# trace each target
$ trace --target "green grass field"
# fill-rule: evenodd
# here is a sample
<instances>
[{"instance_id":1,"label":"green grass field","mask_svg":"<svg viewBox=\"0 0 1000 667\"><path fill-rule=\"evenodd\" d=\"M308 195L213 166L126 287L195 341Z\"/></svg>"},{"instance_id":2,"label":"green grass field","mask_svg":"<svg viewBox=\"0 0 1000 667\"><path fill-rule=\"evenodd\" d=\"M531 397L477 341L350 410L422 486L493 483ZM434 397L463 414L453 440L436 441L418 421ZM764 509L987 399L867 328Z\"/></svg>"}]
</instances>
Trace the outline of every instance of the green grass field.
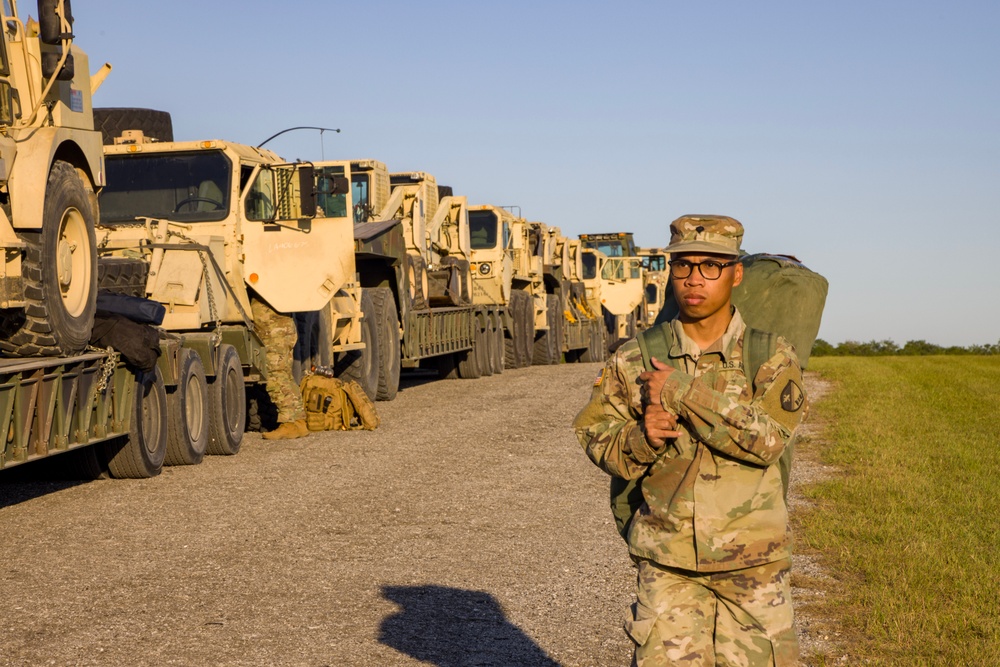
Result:
<instances>
[{"instance_id":1,"label":"green grass field","mask_svg":"<svg viewBox=\"0 0 1000 667\"><path fill-rule=\"evenodd\" d=\"M826 610L840 624L848 638L844 645L854 664L904 666L1000 665L1000 357L936 356L928 357L815 357L810 369L835 382L835 390L813 408L817 417L829 421L820 446L823 460L847 473L805 490L818 508L801 518L797 539L801 549L821 551L832 574L841 581Z\"/></svg>"}]
</instances>

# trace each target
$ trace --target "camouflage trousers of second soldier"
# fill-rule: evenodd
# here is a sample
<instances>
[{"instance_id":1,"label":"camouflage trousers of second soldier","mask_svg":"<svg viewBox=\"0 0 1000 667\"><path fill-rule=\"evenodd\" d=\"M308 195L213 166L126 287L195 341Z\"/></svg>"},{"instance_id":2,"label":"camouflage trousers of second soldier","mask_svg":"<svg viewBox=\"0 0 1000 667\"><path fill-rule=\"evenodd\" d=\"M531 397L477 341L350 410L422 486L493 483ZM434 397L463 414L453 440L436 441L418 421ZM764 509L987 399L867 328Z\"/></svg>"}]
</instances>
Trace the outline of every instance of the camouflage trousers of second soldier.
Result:
<instances>
[{"instance_id":1,"label":"camouflage trousers of second soldier","mask_svg":"<svg viewBox=\"0 0 1000 667\"><path fill-rule=\"evenodd\" d=\"M798 644L794 629L790 588L790 561L786 559L756 567L727 572L697 573L665 567L644 559L636 559L638 566L637 602L632 607L624 629L636 644L633 667L662 667L677 665L696 667L793 667L798 664Z\"/></svg>"},{"instance_id":2,"label":"camouflage trousers of second soldier","mask_svg":"<svg viewBox=\"0 0 1000 667\"><path fill-rule=\"evenodd\" d=\"M294 349L297 339L297 329L292 316L279 313L259 298L252 298L251 305L255 327L266 347L266 356L268 375L266 385L267 391L278 412L277 418L279 423L287 423L306 419L300 386L295 381L293 369Z\"/></svg>"}]
</instances>

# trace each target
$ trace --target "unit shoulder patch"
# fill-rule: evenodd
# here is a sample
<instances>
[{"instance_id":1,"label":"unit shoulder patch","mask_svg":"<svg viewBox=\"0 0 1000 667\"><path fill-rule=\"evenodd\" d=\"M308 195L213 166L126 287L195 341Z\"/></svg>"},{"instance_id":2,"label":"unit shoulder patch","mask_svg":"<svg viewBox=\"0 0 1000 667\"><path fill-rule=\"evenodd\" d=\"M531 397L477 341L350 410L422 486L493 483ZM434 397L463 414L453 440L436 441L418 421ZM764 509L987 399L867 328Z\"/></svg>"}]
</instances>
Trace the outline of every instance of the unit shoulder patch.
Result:
<instances>
[{"instance_id":1,"label":"unit shoulder patch","mask_svg":"<svg viewBox=\"0 0 1000 667\"><path fill-rule=\"evenodd\" d=\"M781 406L787 412L796 412L802 408L805 399L804 394L800 386L793 380L789 380L781 392L780 397Z\"/></svg>"}]
</instances>

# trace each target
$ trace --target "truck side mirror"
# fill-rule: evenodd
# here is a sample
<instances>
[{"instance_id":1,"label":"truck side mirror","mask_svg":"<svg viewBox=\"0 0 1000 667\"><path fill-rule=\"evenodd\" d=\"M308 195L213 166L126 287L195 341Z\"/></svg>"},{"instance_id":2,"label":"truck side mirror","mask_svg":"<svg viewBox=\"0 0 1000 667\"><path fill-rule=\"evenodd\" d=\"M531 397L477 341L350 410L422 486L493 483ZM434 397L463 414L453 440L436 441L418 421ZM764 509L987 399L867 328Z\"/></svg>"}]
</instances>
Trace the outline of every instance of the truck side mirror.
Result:
<instances>
[{"instance_id":1,"label":"truck side mirror","mask_svg":"<svg viewBox=\"0 0 1000 667\"><path fill-rule=\"evenodd\" d=\"M39 20L39 38L46 45L59 45L63 37L71 37L71 35L63 32L59 12L63 14L71 30L72 29L73 19L69 0L63 0L63 7L59 8L60 0L40 0L38 4Z\"/></svg>"},{"instance_id":2,"label":"truck side mirror","mask_svg":"<svg viewBox=\"0 0 1000 667\"><path fill-rule=\"evenodd\" d=\"M329 175L325 177L330 182L330 189L329 194L334 195L346 195L350 190L350 182L345 176L339 175Z\"/></svg>"},{"instance_id":3,"label":"truck side mirror","mask_svg":"<svg viewBox=\"0 0 1000 667\"><path fill-rule=\"evenodd\" d=\"M312 165L306 164L299 167L298 171L301 215L305 218L311 218L315 217L317 210L317 195L315 187L315 171Z\"/></svg>"}]
</instances>

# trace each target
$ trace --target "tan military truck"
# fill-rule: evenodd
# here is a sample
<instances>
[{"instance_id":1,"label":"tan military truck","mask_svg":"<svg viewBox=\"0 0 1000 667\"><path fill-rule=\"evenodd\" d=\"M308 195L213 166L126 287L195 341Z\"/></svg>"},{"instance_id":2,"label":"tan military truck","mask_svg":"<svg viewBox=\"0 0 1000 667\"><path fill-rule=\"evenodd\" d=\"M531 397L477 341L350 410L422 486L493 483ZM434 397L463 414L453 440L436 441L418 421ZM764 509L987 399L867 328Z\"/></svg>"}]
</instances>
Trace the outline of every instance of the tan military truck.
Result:
<instances>
[{"instance_id":1,"label":"tan military truck","mask_svg":"<svg viewBox=\"0 0 1000 667\"><path fill-rule=\"evenodd\" d=\"M470 232L474 273L474 295L481 301L503 305L504 341L504 368L519 368L532 364L536 339L539 331L548 331L548 301L544 286L543 265L544 244L538 229L511 211L517 207L502 207L491 205L477 205L470 208Z\"/></svg>"},{"instance_id":2,"label":"tan military truck","mask_svg":"<svg viewBox=\"0 0 1000 667\"><path fill-rule=\"evenodd\" d=\"M468 232L468 206L464 197L456 197L436 183L434 177L424 172L389 173L384 163L374 160L354 160L349 163L360 281L366 289L381 290L382 297L376 320L385 328L376 335L379 340L390 338L391 344L381 346L385 353L371 355L374 364L380 365L378 397L387 401L396 395L400 368L435 368L444 377L476 378L500 372L503 368L499 348L498 312L486 304L475 304L472 299L471 248ZM387 354L396 355L395 348L400 350L391 363L377 361Z\"/></svg>"},{"instance_id":3,"label":"tan military truck","mask_svg":"<svg viewBox=\"0 0 1000 667\"><path fill-rule=\"evenodd\" d=\"M103 176L100 134L94 131L91 96L111 67L107 65L91 79L87 55L74 45L68 0L41 0L38 4L40 22L24 21L16 2L10 0L2 5L4 33L0 43L0 245L5 253L0 280L0 351L7 356L24 357L65 355L82 351L89 341L95 309L97 272L94 228L97 192Z\"/></svg>"},{"instance_id":4,"label":"tan military truck","mask_svg":"<svg viewBox=\"0 0 1000 667\"><path fill-rule=\"evenodd\" d=\"M147 477L159 473L166 451L167 434L165 386L159 372L137 375L120 363L116 354L84 350L92 335L98 279L94 226L97 215L96 191L103 183L102 135L94 130L91 97L111 68L107 64L90 77L87 55L73 43L73 21L68 0L39 0L37 23L25 20L15 0L8 0L2 4L3 36L0 40L0 242L5 258L0 284L0 350L9 357L38 357L0 359L0 429L6 435L0 449L0 469L59 455L53 461L74 477Z\"/></svg>"},{"instance_id":5,"label":"tan military truck","mask_svg":"<svg viewBox=\"0 0 1000 667\"><path fill-rule=\"evenodd\" d=\"M609 349L614 349L622 342L635 336L643 322L643 279L642 260L637 255L632 233L602 233L598 234L580 234L580 239L584 247L598 251L594 256L599 262L600 300L607 333Z\"/></svg>"},{"instance_id":6,"label":"tan military truck","mask_svg":"<svg viewBox=\"0 0 1000 667\"><path fill-rule=\"evenodd\" d=\"M670 286L669 281L669 255L660 248L637 248L637 254L642 260L644 283L643 312L643 328L652 326L664 304Z\"/></svg>"},{"instance_id":7,"label":"tan military truck","mask_svg":"<svg viewBox=\"0 0 1000 667\"><path fill-rule=\"evenodd\" d=\"M531 223L537 227L543 239L543 275L548 307L547 314L548 328L535 340L533 364L555 364L564 359L569 362L602 360L605 348L603 318L587 304L585 287L582 281L582 243L577 239L571 239L562 235L560 229L539 223Z\"/></svg>"},{"instance_id":8,"label":"tan military truck","mask_svg":"<svg viewBox=\"0 0 1000 667\"><path fill-rule=\"evenodd\" d=\"M269 150L220 140L152 142L140 131L131 129L105 148L107 183L100 196L101 214L98 231L103 286L112 291L147 297L166 306L160 369L166 381L171 424L167 463L197 463L204 454L233 454L238 451L247 419L245 386L258 387L267 377L265 349L253 315L250 299L260 299L280 313L293 314L299 331L293 360L298 374L315 366L339 366L340 374L364 381L372 376L357 357L371 340L374 323L361 315L374 297L358 285L348 175L343 165L286 162Z\"/></svg>"}]
</instances>

